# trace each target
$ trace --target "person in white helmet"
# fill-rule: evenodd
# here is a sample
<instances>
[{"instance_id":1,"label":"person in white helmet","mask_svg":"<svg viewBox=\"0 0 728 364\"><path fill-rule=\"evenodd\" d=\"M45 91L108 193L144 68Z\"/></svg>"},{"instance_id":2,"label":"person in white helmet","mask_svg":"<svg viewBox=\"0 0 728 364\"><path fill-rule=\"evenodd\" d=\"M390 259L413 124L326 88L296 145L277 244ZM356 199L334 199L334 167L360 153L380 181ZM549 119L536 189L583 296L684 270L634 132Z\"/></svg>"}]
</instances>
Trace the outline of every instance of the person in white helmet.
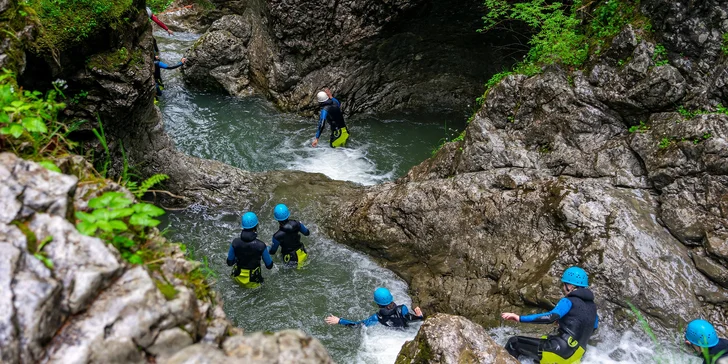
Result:
<instances>
[{"instance_id":1,"label":"person in white helmet","mask_svg":"<svg viewBox=\"0 0 728 364\"><path fill-rule=\"evenodd\" d=\"M341 109L341 104L337 99L333 97L329 89L325 89L317 93L317 100L321 109L320 118L318 123L318 127L312 147L316 147L327 122L330 124L332 131L330 139L330 146L333 148L344 147L349 136L348 132Z\"/></svg>"}]
</instances>

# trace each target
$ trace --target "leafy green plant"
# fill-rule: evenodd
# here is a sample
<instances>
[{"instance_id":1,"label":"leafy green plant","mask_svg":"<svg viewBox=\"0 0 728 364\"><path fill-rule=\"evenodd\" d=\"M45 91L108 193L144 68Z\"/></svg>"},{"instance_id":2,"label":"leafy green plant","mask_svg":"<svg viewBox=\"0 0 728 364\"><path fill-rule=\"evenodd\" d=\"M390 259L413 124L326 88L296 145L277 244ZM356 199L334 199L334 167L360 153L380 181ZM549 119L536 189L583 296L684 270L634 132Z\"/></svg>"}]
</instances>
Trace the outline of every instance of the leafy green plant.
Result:
<instances>
[{"instance_id":1,"label":"leafy green plant","mask_svg":"<svg viewBox=\"0 0 728 364\"><path fill-rule=\"evenodd\" d=\"M721 49L723 53L723 54L728 55L728 33L724 33L722 36L722 45Z\"/></svg>"},{"instance_id":2,"label":"leafy green plant","mask_svg":"<svg viewBox=\"0 0 728 364\"><path fill-rule=\"evenodd\" d=\"M673 141L672 139L667 137L663 137L660 141L658 145L659 148L663 149L668 148L671 144L672 146Z\"/></svg>"},{"instance_id":3,"label":"leafy green plant","mask_svg":"<svg viewBox=\"0 0 728 364\"><path fill-rule=\"evenodd\" d=\"M148 203L134 203L121 192L107 192L102 195L89 201L88 206L94 210L90 213L77 211L75 215L78 220L76 226L79 232L88 236L98 236L115 246L126 260L134 264L140 264L144 261L139 253L138 245L135 240L144 240L146 228L156 226L161 222L153 218L164 214L164 210Z\"/></svg>"},{"instance_id":4,"label":"leafy green plant","mask_svg":"<svg viewBox=\"0 0 728 364\"><path fill-rule=\"evenodd\" d=\"M77 129L80 123L76 123L69 125L59 122L57 118L58 112L65 108L65 104L56 100L59 96L64 97L62 90L65 86L65 81L58 80L53 84L54 89L45 94L37 91L26 91L17 87L14 73L4 69L0 77L0 128L0 146L5 145L23 158L38 159L42 156L51 156L65 153L77 144L67 138L70 133Z\"/></svg>"},{"instance_id":5,"label":"leafy green plant","mask_svg":"<svg viewBox=\"0 0 728 364\"><path fill-rule=\"evenodd\" d=\"M666 59L667 53L667 52L664 46L660 44L656 44L654 52L652 58L655 63L656 66L660 66L668 64L670 62Z\"/></svg>"},{"instance_id":6,"label":"leafy green plant","mask_svg":"<svg viewBox=\"0 0 728 364\"><path fill-rule=\"evenodd\" d=\"M47 268L52 269L54 268L54 265L51 259L47 257L47 255L42 251L45 245L52 241L54 237L50 236L47 236L44 240L40 242L37 247L36 252L33 253L34 257L40 260Z\"/></svg>"},{"instance_id":7,"label":"leafy green plant","mask_svg":"<svg viewBox=\"0 0 728 364\"><path fill-rule=\"evenodd\" d=\"M644 123L644 121L640 121L639 125L636 125L632 126L628 129L629 133L643 133L649 130L650 128L649 126Z\"/></svg>"}]
</instances>

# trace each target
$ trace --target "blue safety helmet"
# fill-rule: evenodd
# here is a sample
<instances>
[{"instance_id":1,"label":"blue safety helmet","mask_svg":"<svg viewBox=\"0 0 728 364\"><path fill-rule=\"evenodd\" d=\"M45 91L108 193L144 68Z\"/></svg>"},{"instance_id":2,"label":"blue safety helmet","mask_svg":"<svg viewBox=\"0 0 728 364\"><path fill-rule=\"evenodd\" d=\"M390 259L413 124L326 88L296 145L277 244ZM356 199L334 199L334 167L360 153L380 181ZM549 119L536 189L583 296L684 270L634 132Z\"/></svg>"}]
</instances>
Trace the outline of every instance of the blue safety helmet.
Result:
<instances>
[{"instance_id":1,"label":"blue safety helmet","mask_svg":"<svg viewBox=\"0 0 728 364\"><path fill-rule=\"evenodd\" d=\"M274 211L274 216L277 221L284 221L288 219L290 215L290 211L289 210L285 204L279 204L275 206Z\"/></svg>"},{"instance_id":2,"label":"blue safety helmet","mask_svg":"<svg viewBox=\"0 0 728 364\"><path fill-rule=\"evenodd\" d=\"M698 319L690 322L687 326L685 334L686 340L695 345L704 348L708 348L716 346L719 342L719 338L715 329L707 320Z\"/></svg>"},{"instance_id":3,"label":"blue safety helmet","mask_svg":"<svg viewBox=\"0 0 728 364\"><path fill-rule=\"evenodd\" d=\"M571 284L578 287L588 287L589 283L588 282L588 275L585 270L579 267L574 266L566 269L563 274L561 281L565 283Z\"/></svg>"},{"instance_id":4,"label":"blue safety helmet","mask_svg":"<svg viewBox=\"0 0 728 364\"><path fill-rule=\"evenodd\" d=\"M380 287L375 289L373 296L374 296L374 300L378 305L383 306L389 305L393 300L393 298L390 292L387 288Z\"/></svg>"},{"instance_id":5,"label":"blue safety helmet","mask_svg":"<svg viewBox=\"0 0 728 364\"><path fill-rule=\"evenodd\" d=\"M247 212L245 213L244 213L241 219L241 224L243 229L251 229L257 226L258 224L258 219L256 214L252 212Z\"/></svg>"}]
</instances>

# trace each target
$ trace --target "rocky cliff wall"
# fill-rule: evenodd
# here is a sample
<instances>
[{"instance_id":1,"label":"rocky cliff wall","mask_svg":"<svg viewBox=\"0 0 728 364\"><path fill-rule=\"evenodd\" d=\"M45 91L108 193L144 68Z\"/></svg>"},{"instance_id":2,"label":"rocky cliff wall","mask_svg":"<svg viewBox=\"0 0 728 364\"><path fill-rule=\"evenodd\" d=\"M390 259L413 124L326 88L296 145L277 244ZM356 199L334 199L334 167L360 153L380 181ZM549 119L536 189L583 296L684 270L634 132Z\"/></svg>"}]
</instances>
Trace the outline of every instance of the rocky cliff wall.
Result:
<instances>
[{"instance_id":1,"label":"rocky cliff wall","mask_svg":"<svg viewBox=\"0 0 728 364\"><path fill-rule=\"evenodd\" d=\"M654 35L627 28L613 40L612 45L589 69L571 71L552 66L536 77L510 76L488 92L484 105L467 128L464 141L447 145L435 157L412 169L404 179L370 188L364 197L340 206L329 221L349 221L346 227L330 226L334 238L370 253L409 281L416 301L430 310L460 314L486 325L498 325L498 312L536 307L550 309L559 297L558 278L565 267L579 264L589 272L604 323L621 329L635 324L628 305L635 304L659 330L675 328L696 317L707 317L725 333L728 271L725 250L728 239L725 201L728 197L726 169L728 136L725 93L726 57L720 51L722 34L728 31L726 2L643 1L642 12L653 19ZM661 41L668 51L669 64L657 65L654 46Z\"/></svg>"},{"instance_id":2,"label":"rocky cliff wall","mask_svg":"<svg viewBox=\"0 0 728 364\"><path fill-rule=\"evenodd\" d=\"M294 358L301 363L332 363L330 357L318 341L298 331L242 336L242 330L232 328L222 309L222 304L212 296L201 296L185 277L199 267L200 263L187 260L178 246L168 242L156 232L148 249L160 253L154 265L131 265L123 260L116 249L97 238L81 235L69 219L75 211L84 209L90 199L110 190L124 190L111 182L102 180L79 182L77 177L49 171L38 164L20 159L10 153L1 153L0 158L0 265L0 358L4 363L138 363L150 361L176 363L208 362L275 363ZM63 169L82 171L87 169L82 159L75 157L62 162ZM160 285L166 287L164 294L160 289Z\"/></svg>"},{"instance_id":3,"label":"rocky cliff wall","mask_svg":"<svg viewBox=\"0 0 728 364\"><path fill-rule=\"evenodd\" d=\"M185 70L185 79L189 84L208 89L218 89L235 96L244 96L259 91L287 111L312 112L314 94L323 87L330 87L344 103L345 112L378 112L396 109L441 112L445 110L466 111L487 77L514 62L501 47L513 40L513 35L477 34L483 9L477 1L440 2L427 0L369 1L350 0L319 3L306 1L252 1L215 2L219 13L227 15L216 20L188 54L189 66Z\"/></svg>"}]
</instances>

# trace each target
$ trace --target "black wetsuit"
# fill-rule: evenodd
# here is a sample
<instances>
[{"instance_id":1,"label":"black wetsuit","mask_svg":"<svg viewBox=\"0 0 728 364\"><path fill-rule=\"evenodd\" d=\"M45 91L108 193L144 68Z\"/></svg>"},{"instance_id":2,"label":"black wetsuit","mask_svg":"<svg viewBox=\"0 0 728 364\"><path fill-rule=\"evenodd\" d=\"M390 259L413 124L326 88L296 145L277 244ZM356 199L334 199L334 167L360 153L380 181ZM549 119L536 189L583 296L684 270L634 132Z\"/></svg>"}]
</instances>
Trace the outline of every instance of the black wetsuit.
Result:
<instances>
[{"instance_id":1,"label":"black wetsuit","mask_svg":"<svg viewBox=\"0 0 728 364\"><path fill-rule=\"evenodd\" d=\"M161 68L168 69L175 69L182 66L184 63L180 62L176 65L170 66L165 63L158 60L154 60L155 69L154 74L155 78L157 95L160 96L162 95L162 91L164 87L161 75Z\"/></svg>"},{"instance_id":2,"label":"black wetsuit","mask_svg":"<svg viewBox=\"0 0 728 364\"><path fill-rule=\"evenodd\" d=\"M703 364L728 364L728 340L724 339L720 339L718 344L708 349L709 359L704 358ZM700 357L703 357L702 353Z\"/></svg>"},{"instance_id":3,"label":"black wetsuit","mask_svg":"<svg viewBox=\"0 0 728 364\"><path fill-rule=\"evenodd\" d=\"M352 321L342 318L340 318L339 324L346 326L355 327L360 325L371 326L378 323L388 327L401 328L408 327L408 322L413 321L419 321L424 320L425 316L417 316L410 312L406 305L398 305L391 309L381 306L378 312L363 320L359 321Z\"/></svg>"},{"instance_id":4,"label":"black wetsuit","mask_svg":"<svg viewBox=\"0 0 728 364\"><path fill-rule=\"evenodd\" d=\"M227 265L236 267L232 275L236 277L240 274L241 270L248 270L250 273L250 282L259 283L263 283L263 278L260 267L260 261L263 260L267 269L271 269L273 265L272 259L271 259L266 246L263 242L257 239L257 233L249 230L243 230L240 235L240 238L235 238L232 242L228 254Z\"/></svg>"},{"instance_id":5,"label":"black wetsuit","mask_svg":"<svg viewBox=\"0 0 728 364\"><path fill-rule=\"evenodd\" d=\"M505 347L511 355L517 358L521 355L534 359L539 360L548 355L551 363L555 354L559 358L569 359L576 355L582 355L593 332L598 326L598 318L593 293L587 288L579 288L569 293L566 297L561 299L554 310L545 313L523 316L520 319L522 323L549 324L558 321L559 326L557 332L549 335L545 338L536 338L520 336L511 337Z\"/></svg>"},{"instance_id":6,"label":"black wetsuit","mask_svg":"<svg viewBox=\"0 0 728 364\"><path fill-rule=\"evenodd\" d=\"M307 237L310 233L309 231L301 222L290 219L283 222L278 231L273 235L272 242L272 246L270 250L270 254L275 255L280 245L282 260L288 265L294 266L298 264L298 256L297 251L301 249L303 253L306 253L305 247L301 240L300 233Z\"/></svg>"},{"instance_id":7,"label":"black wetsuit","mask_svg":"<svg viewBox=\"0 0 728 364\"><path fill-rule=\"evenodd\" d=\"M345 144L348 137L348 131L345 123L343 114L340 108L341 104L336 98L332 98L320 104L321 109L320 118L316 135L316 139L318 139L325 128L326 122L330 124L332 131L330 139L330 145L333 147L343 146Z\"/></svg>"}]
</instances>

